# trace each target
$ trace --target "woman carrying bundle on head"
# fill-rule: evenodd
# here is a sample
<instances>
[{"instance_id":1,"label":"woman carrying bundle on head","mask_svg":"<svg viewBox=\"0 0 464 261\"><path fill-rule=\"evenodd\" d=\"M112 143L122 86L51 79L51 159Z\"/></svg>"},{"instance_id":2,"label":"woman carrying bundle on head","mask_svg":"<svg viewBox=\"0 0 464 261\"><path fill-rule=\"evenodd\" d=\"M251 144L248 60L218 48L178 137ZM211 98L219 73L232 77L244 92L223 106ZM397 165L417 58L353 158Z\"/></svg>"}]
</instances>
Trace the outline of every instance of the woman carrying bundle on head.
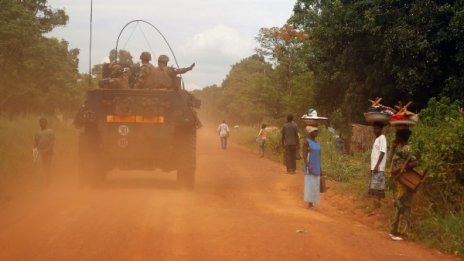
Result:
<instances>
[{"instance_id":1,"label":"woman carrying bundle on head","mask_svg":"<svg viewBox=\"0 0 464 261\"><path fill-rule=\"evenodd\" d=\"M411 223L410 217L411 205L414 191L395 179L393 190L394 196L394 203L396 210L390 233L390 237L394 240L403 240L403 235L405 237ZM418 162L413 154L408 142L411 134L410 129L406 127L404 128L397 128L393 149L391 173L393 177L397 177L405 169L410 170L419 165Z\"/></svg>"},{"instance_id":2,"label":"woman carrying bundle on head","mask_svg":"<svg viewBox=\"0 0 464 261\"><path fill-rule=\"evenodd\" d=\"M308 202L308 208L313 209L315 204L320 204L320 179L322 174L321 163L321 147L320 143L315 140L318 135L318 128L313 126L307 126L306 129L309 134L309 137L305 141L303 145L304 171L304 201Z\"/></svg>"}]
</instances>

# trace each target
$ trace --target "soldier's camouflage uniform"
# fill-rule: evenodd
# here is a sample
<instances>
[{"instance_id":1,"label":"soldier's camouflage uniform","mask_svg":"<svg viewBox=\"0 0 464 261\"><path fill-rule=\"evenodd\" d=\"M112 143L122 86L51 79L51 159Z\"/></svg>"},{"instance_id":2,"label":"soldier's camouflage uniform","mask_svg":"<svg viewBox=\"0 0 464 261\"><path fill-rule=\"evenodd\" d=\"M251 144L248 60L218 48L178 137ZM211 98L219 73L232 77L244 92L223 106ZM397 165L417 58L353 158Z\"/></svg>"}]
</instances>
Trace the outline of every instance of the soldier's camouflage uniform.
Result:
<instances>
[{"instance_id":1,"label":"soldier's camouflage uniform","mask_svg":"<svg viewBox=\"0 0 464 261\"><path fill-rule=\"evenodd\" d=\"M175 69L177 68L164 66L162 67L156 67L154 73L154 79L155 77L154 85L155 83L154 88L157 89L168 89L175 88L176 84L176 77L177 75L185 73L191 70L191 67Z\"/></svg>"},{"instance_id":2,"label":"soldier's camouflage uniform","mask_svg":"<svg viewBox=\"0 0 464 261\"><path fill-rule=\"evenodd\" d=\"M123 75L120 76L115 78L110 78L109 83L109 88L114 89L128 89L129 87L129 79Z\"/></svg>"},{"instance_id":3,"label":"soldier's camouflage uniform","mask_svg":"<svg viewBox=\"0 0 464 261\"><path fill-rule=\"evenodd\" d=\"M135 84L135 88L151 88L149 87L153 85L153 72L157 69L151 63L147 62L143 62L137 77Z\"/></svg>"},{"instance_id":4,"label":"soldier's camouflage uniform","mask_svg":"<svg viewBox=\"0 0 464 261\"><path fill-rule=\"evenodd\" d=\"M102 79L99 83L100 87L104 88L113 89L128 89L129 87L129 79L130 75L123 70L125 69L119 65L115 64L113 65L112 66L112 71L110 77Z\"/></svg>"}]
</instances>

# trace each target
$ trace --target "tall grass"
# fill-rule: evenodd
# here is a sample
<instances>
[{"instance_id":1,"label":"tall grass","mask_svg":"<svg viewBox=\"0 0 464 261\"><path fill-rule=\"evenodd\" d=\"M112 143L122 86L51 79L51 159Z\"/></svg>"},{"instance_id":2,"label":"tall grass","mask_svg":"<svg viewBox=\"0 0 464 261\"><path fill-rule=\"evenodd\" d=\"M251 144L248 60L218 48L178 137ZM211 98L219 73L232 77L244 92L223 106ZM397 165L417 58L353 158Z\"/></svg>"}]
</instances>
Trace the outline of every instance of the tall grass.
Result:
<instances>
[{"instance_id":1,"label":"tall grass","mask_svg":"<svg viewBox=\"0 0 464 261\"><path fill-rule=\"evenodd\" d=\"M321 144L322 148L322 167L325 175L336 181L343 182L356 182L354 183L362 182L366 185L367 181L369 164L369 156L368 152L360 155L352 156L341 153L335 149L334 134L330 132L323 125L319 129L319 135L317 139ZM259 126L240 126L240 128L231 130L231 139L232 141L246 146L254 150L258 151L258 144L256 141L256 136L259 131ZM265 152L266 156L272 160L282 162L284 152L281 143L280 130L275 130L268 133ZM306 131L300 129L301 136L300 144L301 146L307 137ZM302 160L300 163L302 169Z\"/></svg>"},{"instance_id":2,"label":"tall grass","mask_svg":"<svg viewBox=\"0 0 464 261\"><path fill-rule=\"evenodd\" d=\"M32 117L23 117L14 119L10 119L5 117L0 117L0 178L4 181L18 175L19 172L29 172L32 168L32 157L33 135L38 126L37 121L34 121Z\"/></svg>"},{"instance_id":3,"label":"tall grass","mask_svg":"<svg viewBox=\"0 0 464 261\"><path fill-rule=\"evenodd\" d=\"M255 151L258 158L259 153L258 142L255 140L259 132L260 128L259 126L240 126L239 128L231 130L230 138L232 142L245 146ZM282 162L283 156L283 151L280 140L280 131L278 130L268 131L265 146L265 156L273 161Z\"/></svg>"},{"instance_id":4,"label":"tall grass","mask_svg":"<svg viewBox=\"0 0 464 261\"><path fill-rule=\"evenodd\" d=\"M464 211L457 213L451 213L445 216L440 216L435 213L430 213L419 222L415 230L414 237L430 246L436 247L454 253L454 254L464 256Z\"/></svg>"},{"instance_id":5,"label":"tall grass","mask_svg":"<svg viewBox=\"0 0 464 261\"><path fill-rule=\"evenodd\" d=\"M370 156L370 150L360 154L350 155L341 153L335 149L334 133L329 132L324 126L320 126L318 140L321 144L322 148L322 167L324 174L331 179L338 182L336 188L339 192L354 195L360 208L367 212L371 210L373 206L367 195L368 187ZM460 255L464 255L464 212L445 215L439 215L431 211L424 211L420 203L422 196L419 191L415 197L415 206L413 206L413 217L415 220L411 235L413 239L423 242L428 245ZM231 137L232 141L246 146L258 152L258 145L255 139L260 127L239 126L241 128L232 130ZM283 152L280 139L280 131L276 130L268 135L266 146L266 157L277 162L282 162ZM393 205L387 202L392 202L392 195L388 192L389 182L387 182L387 196L384 202L389 204L383 204L381 211L386 217L391 217L394 212ZM305 130L299 130L302 135L301 140L302 145L306 136ZM385 223L385 230L389 226L388 222ZM302 161L299 161L300 169L302 168ZM392 140L392 135L389 135L389 139Z\"/></svg>"},{"instance_id":6,"label":"tall grass","mask_svg":"<svg viewBox=\"0 0 464 261\"><path fill-rule=\"evenodd\" d=\"M0 116L0 182L3 183L28 175L32 175L34 167L32 156L33 140L34 135L39 129L38 116L27 116L17 117L12 119L4 116ZM76 143L77 130L68 122L59 119L54 117L47 117L49 122L48 126L54 130L56 138L55 145L55 152L53 160L54 164L54 168L60 168L66 165L73 164L77 150Z\"/></svg>"}]
</instances>

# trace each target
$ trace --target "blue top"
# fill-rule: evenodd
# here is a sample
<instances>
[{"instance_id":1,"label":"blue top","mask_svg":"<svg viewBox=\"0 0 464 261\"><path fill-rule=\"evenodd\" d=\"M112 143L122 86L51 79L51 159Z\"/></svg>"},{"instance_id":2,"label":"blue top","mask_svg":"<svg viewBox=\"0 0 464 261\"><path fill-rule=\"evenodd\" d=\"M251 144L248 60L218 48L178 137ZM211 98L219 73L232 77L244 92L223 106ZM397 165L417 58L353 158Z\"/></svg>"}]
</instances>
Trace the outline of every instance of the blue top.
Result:
<instances>
[{"instance_id":1,"label":"blue top","mask_svg":"<svg viewBox=\"0 0 464 261\"><path fill-rule=\"evenodd\" d=\"M306 139L309 146L309 156L308 161L309 163L312 167L312 172L308 174L319 176L321 173L321 147L319 143L314 141L310 139ZM306 165L305 163L304 174L308 176Z\"/></svg>"}]
</instances>

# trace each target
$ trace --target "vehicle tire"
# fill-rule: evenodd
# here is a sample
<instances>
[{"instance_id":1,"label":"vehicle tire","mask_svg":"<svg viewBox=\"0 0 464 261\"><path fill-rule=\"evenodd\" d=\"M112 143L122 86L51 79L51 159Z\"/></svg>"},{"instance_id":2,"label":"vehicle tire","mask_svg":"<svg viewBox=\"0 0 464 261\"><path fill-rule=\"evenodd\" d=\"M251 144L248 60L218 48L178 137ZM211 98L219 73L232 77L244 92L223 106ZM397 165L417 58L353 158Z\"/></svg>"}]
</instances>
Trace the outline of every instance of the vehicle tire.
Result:
<instances>
[{"instance_id":1,"label":"vehicle tire","mask_svg":"<svg viewBox=\"0 0 464 261\"><path fill-rule=\"evenodd\" d=\"M84 132L80 134L78 148L79 146L78 157L78 164L79 186L95 186L97 185L106 179L106 174L102 167L101 161L99 153L98 140L97 136L92 133Z\"/></svg>"},{"instance_id":2,"label":"vehicle tire","mask_svg":"<svg viewBox=\"0 0 464 261\"><path fill-rule=\"evenodd\" d=\"M177 143L176 147L177 157L177 181L180 186L187 189L192 190L195 184L196 155L196 126L189 126L177 132Z\"/></svg>"}]
</instances>

